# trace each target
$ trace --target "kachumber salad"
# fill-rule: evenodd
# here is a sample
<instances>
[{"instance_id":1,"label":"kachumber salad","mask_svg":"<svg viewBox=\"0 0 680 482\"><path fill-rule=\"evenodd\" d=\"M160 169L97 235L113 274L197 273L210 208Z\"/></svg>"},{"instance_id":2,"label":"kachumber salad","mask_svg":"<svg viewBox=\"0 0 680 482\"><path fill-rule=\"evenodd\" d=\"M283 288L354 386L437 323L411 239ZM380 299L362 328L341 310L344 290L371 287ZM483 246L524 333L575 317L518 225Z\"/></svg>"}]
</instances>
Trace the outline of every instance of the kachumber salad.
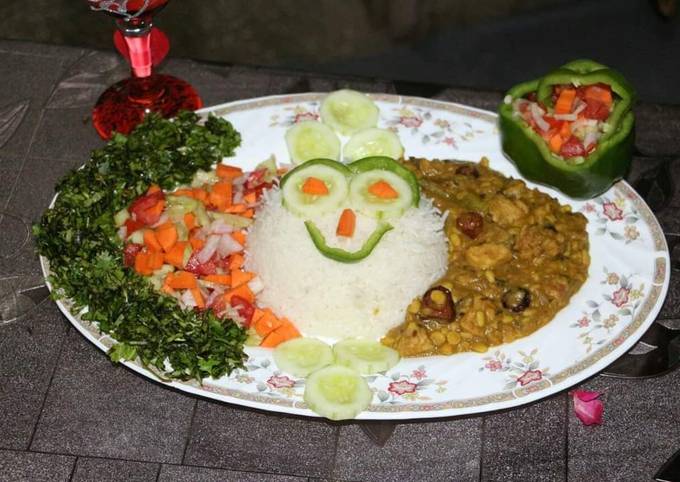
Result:
<instances>
[{"instance_id":1,"label":"kachumber salad","mask_svg":"<svg viewBox=\"0 0 680 482\"><path fill-rule=\"evenodd\" d=\"M345 89L328 95L321 106L321 120L296 124L285 134L292 166L267 159L250 173L223 161L240 144L238 134L227 121L211 117L202 125L195 114L183 113L174 122L151 116L128 137L118 136L58 185L59 196L34 229L40 253L50 261L50 280L57 293L70 299L81 315L117 341L110 351L112 360L137 360L163 379L218 378L244 365L244 344L271 349L278 368L297 377L307 377L304 398L310 408L328 419L353 418L370 404L373 395L363 376L391 369L402 356L449 355L466 351L482 351L527 335L551 320L585 281L589 263L586 219L547 195L489 169L485 159L478 163L403 158L403 148L394 131L376 128L379 110L368 96ZM321 340L336 339L332 347Z\"/></svg>"}]
</instances>

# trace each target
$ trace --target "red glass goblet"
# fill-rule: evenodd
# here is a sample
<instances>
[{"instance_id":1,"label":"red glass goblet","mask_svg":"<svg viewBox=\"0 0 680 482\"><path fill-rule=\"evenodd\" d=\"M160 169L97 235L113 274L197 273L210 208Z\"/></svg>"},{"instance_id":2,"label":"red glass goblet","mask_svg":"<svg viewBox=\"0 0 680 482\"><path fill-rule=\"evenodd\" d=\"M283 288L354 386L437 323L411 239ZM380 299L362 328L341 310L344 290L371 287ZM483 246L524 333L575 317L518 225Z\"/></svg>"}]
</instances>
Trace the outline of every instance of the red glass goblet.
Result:
<instances>
[{"instance_id":1,"label":"red glass goblet","mask_svg":"<svg viewBox=\"0 0 680 482\"><path fill-rule=\"evenodd\" d=\"M151 49L152 17L163 8L170 0L87 0L92 10L104 12L115 17L117 25L127 46L131 68L131 77L121 80L107 89L99 98L93 110L93 124L100 136L107 141L115 131L127 135L149 112L156 112L165 117L173 117L181 110L195 110L202 107L202 101L193 87L185 81L169 75L154 73Z\"/></svg>"}]
</instances>

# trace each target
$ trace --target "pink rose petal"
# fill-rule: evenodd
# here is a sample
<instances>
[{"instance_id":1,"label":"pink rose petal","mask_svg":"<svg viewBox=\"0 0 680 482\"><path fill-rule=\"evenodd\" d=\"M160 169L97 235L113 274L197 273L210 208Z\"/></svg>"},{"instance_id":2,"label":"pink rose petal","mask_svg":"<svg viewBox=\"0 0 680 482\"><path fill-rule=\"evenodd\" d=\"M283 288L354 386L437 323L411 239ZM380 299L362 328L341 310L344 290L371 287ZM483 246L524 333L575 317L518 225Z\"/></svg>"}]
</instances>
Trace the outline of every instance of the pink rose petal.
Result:
<instances>
[{"instance_id":1,"label":"pink rose petal","mask_svg":"<svg viewBox=\"0 0 680 482\"><path fill-rule=\"evenodd\" d=\"M603 420L603 415L604 407L602 401L597 398L602 394L599 392L579 390L575 390L571 392L573 401L575 414L581 421L585 425L601 424Z\"/></svg>"}]
</instances>

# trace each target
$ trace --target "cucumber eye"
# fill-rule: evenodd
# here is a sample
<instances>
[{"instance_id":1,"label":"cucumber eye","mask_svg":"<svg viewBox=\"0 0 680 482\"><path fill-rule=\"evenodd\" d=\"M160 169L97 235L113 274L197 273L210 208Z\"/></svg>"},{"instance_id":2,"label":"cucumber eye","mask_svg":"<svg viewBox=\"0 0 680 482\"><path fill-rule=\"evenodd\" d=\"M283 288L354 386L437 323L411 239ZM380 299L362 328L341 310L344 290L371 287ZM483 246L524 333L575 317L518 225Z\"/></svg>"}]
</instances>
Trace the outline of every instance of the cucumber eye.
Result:
<instances>
[{"instance_id":1,"label":"cucumber eye","mask_svg":"<svg viewBox=\"0 0 680 482\"><path fill-rule=\"evenodd\" d=\"M350 183L350 201L355 208L364 214L376 218L386 218L399 216L413 204L413 197L411 186L402 178L393 172L382 169L375 169L357 174Z\"/></svg>"},{"instance_id":2,"label":"cucumber eye","mask_svg":"<svg viewBox=\"0 0 680 482\"><path fill-rule=\"evenodd\" d=\"M292 212L301 217L306 218L335 210L346 202L349 189L348 177L351 173L346 166L336 161L324 159L308 161L289 172L281 181L281 186L283 197L283 204Z\"/></svg>"}]
</instances>

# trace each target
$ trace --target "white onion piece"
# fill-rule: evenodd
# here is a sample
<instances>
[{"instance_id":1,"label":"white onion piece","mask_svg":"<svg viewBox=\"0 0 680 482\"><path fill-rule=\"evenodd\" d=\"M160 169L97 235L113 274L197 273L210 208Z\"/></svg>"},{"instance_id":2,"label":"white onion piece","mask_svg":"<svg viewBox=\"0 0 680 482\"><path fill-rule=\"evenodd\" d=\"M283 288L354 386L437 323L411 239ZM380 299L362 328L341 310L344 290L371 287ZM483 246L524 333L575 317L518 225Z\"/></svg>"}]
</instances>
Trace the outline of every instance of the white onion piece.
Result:
<instances>
[{"instance_id":1,"label":"white onion piece","mask_svg":"<svg viewBox=\"0 0 680 482\"><path fill-rule=\"evenodd\" d=\"M233 203L235 204L239 204L243 202L243 196L244 198L243 192L239 190L240 191L236 191L233 195Z\"/></svg>"},{"instance_id":2,"label":"white onion piece","mask_svg":"<svg viewBox=\"0 0 680 482\"><path fill-rule=\"evenodd\" d=\"M120 227L117 232L118 235L121 240L125 241L127 237L127 227L124 225Z\"/></svg>"},{"instance_id":3,"label":"white onion piece","mask_svg":"<svg viewBox=\"0 0 680 482\"><path fill-rule=\"evenodd\" d=\"M579 99L578 98L576 107L572 113L577 115L581 112L586 108L587 104Z\"/></svg>"},{"instance_id":4,"label":"white onion piece","mask_svg":"<svg viewBox=\"0 0 680 482\"><path fill-rule=\"evenodd\" d=\"M571 114L556 114L552 117L557 120L570 121L576 121L577 119L577 114L573 113L569 113Z\"/></svg>"},{"instance_id":5,"label":"white onion piece","mask_svg":"<svg viewBox=\"0 0 680 482\"><path fill-rule=\"evenodd\" d=\"M542 109L536 104L532 102L531 107L531 112L532 118L538 127L543 131L548 131L550 126L542 117L544 113Z\"/></svg>"},{"instance_id":6,"label":"white onion piece","mask_svg":"<svg viewBox=\"0 0 680 482\"><path fill-rule=\"evenodd\" d=\"M264 288L264 284L262 280L257 276L247 283L248 288L254 293L252 294L257 294L263 290Z\"/></svg>"},{"instance_id":7,"label":"white onion piece","mask_svg":"<svg viewBox=\"0 0 680 482\"><path fill-rule=\"evenodd\" d=\"M243 250L243 246L235 240L228 234L225 234L220 237L217 249L218 254L222 257L228 256L233 253L239 252Z\"/></svg>"},{"instance_id":8,"label":"white onion piece","mask_svg":"<svg viewBox=\"0 0 680 482\"><path fill-rule=\"evenodd\" d=\"M209 235L205 245L197 255L198 262L202 264L210 260L216 251L220 241L220 235Z\"/></svg>"},{"instance_id":9,"label":"white onion piece","mask_svg":"<svg viewBox=\"0 0 680 482\"><path fill-rule=\"evenodd\" d=\"M185 290L182 295L180 299L180 301L185 308L188 307L194 308L193 307L197 306L196 300L194 298L191 292L191 290Z\"/></svg>"},{"instance_id":10,"label":"white onion piece","mask_svg":"<svg viewBox=\"0 0 680 482\"><path fill-rule=\"evenodd\" d=\"M600 135L597 131L588 131L585 136L583 143L585 148L587 149L591 144L595 144L599 139Z\"/></svg>"},{"instance_id":11,"label":"white onion piece","mask_svg":"<svg viewBox=\"0 0 680 482\"><path fill-rule=\"evenodd\" d=\"M230 225L226 224L223 220L217 219L211 223L209 230L211 234L225 234L233 232L234 228Z\"/></svg>"},{"instance_id":12,"label":"white onion piece","mask_svg":"<svg viewBox=\"0 0 680 482\"><path fill-rule=\"evenodd\" d=\"M216 287L209 295L206 299L205 303L209 308L215 301L215 300L224 294L224 290Z\"/></svg>"}]
</instances>

